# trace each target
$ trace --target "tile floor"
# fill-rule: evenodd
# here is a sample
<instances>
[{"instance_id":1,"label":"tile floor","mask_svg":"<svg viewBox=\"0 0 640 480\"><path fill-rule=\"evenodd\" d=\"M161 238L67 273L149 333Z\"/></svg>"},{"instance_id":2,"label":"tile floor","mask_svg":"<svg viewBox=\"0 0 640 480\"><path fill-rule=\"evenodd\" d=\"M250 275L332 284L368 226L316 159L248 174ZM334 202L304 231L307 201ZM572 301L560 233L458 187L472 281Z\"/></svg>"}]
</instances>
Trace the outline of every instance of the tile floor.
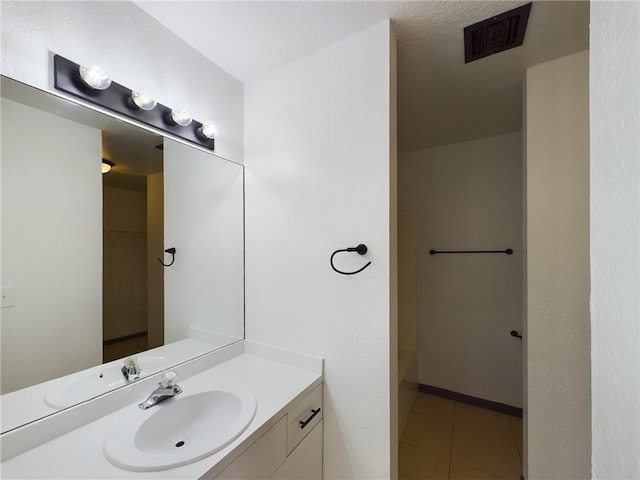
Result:
<instances>
[{"instance_id":1,"label":"tile floor","mask_svg":"<svg viewBox=\"0 0 640 480\"><path fill-rule=\"evenodd\" d=\"M479 479L488 479L519 480L522 472L522 419L482 408L435 396L422 393L417 393L399 448L399 480L418 479L442 479L446 480Z\"/></svg>"}]
</instances>

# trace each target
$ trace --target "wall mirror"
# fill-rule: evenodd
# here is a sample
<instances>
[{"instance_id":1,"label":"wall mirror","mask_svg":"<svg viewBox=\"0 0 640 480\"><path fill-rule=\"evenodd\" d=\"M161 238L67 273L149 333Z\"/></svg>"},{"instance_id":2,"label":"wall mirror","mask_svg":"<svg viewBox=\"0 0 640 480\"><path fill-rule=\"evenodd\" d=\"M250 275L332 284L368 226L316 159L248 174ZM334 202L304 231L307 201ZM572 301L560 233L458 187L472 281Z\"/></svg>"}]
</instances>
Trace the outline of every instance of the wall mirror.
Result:
<instances>
[{"instance_id":1,"label":"wall mirror","mask_svg":"<svg viewBox=\"0 0 640 480\"><path fill-rule=\"evenodd\" d=\"M1 91L1 257L2 306L0 310L1 404L2 433L135 381L122 373L123 363L134 360L142 378L244 338L244 207L243 166L203 150L162 136L100 112L53 93L43 91L2 76ZM115 164L108 174L100 173L103 158ZM172 256L164 251L175 247L172 265Z\"/></svg>"}]
</instances>

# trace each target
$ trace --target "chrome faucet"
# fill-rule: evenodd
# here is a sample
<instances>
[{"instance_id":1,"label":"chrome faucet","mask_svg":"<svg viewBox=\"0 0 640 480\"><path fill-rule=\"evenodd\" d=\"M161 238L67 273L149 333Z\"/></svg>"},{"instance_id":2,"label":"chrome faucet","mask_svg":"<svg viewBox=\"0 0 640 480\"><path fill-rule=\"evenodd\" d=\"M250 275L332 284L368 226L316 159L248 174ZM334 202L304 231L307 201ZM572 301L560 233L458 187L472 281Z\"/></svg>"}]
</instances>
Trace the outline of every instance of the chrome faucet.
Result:
<instances>
[{"instance_id":1,"label":"chrome faucet","mask_svg":"<svg viewBox=\"0 0 640 480\"><path fill-rule=\"evenodd\" d=\"M135 357L128 357L125 361L121 371L127 383L134 381L140 378L141 373L141 369L139 366Z\"/></svg>"},{"instance_id":2,"label":"chrome faucet","mask_svg":"<svg viewBox=\"0 0 640 480\"><path fill-rule=\"evenodd\" d=\"M174 382L177 376L175 372L167 371L162 375L162 381L158 383L158 388L152 392L146 400L138 405L140 409L147 409L161 402L178 394L182 393L182 389Z\"/></svg>"}]
</instances>

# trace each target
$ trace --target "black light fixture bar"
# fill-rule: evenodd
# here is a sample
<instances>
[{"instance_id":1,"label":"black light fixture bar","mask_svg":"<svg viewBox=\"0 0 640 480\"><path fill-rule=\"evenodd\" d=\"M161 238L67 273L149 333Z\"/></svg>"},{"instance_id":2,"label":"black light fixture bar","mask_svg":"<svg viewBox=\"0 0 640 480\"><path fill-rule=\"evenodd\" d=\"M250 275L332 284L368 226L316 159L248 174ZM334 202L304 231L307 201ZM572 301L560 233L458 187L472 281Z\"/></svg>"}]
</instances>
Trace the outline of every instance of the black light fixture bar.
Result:
<instances>
[{"instance_id":1,"label":"black light fixture bar","mask_svg":"<svg viewBox=\"0 0 640 480\"><path fill-rule=\"evenodd\" d=\"M85 84L81 78L79 71L80 65L58 55L54 55L54 87L59 90L110 110L117 113L165 132L176 136L186 141L211 150L215 150L215 141L202 136L197 131L203 126L200 122L193 120L188 126L179 126L171 121L171 108L158 103L153 110L143 110L131 105L131 90L113 81L108 88L101 90L93 89Z\"/></svg>"}]
</instances>

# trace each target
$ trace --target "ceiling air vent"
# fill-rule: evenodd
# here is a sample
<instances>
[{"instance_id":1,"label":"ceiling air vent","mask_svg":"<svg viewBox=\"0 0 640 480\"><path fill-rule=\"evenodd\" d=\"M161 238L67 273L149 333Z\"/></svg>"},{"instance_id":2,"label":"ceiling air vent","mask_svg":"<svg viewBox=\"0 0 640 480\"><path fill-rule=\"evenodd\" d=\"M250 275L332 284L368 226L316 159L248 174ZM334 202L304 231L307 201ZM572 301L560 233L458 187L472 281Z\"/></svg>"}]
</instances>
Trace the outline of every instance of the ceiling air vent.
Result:
<instances>
[{"instance_id":1,"label":"ceiling air vent","mask_svg":"<svg viewBox=\"0 0 640 480\"><path fill-rule=\"evenodd\" d=\"M532 4L530 3L464 28L465 58L466 63L522 45Z\"/></svg>"}]
</instances>

